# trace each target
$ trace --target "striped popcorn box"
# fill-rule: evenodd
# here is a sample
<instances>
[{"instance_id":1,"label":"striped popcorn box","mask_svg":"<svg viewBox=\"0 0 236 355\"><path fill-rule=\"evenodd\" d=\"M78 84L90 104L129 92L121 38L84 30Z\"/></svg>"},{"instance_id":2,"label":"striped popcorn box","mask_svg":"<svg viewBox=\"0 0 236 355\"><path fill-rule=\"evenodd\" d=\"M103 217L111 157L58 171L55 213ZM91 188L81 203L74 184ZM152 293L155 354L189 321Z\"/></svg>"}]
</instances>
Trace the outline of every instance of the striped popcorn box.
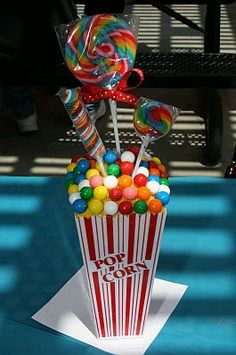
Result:
<instances>
[{"instance_id":1,"label":"striped popcorn box","mask_svg":"<svg viewBox=\"0 0 236 355\"><path fill-rule=\"evenodd\" d=\"M84 264L86 269L91 300L95 322L96 329L98 338L115 337L125 337L142 336L149 307L151 294L160 248L161 237L163 232L166 217L166 213L160 213L156 215L146 213L142 215L134 214L127 216L119 214L115 217L107 216L102 217L98 216L94 216L90 218L82 217L76 217L76 224L82 252Z\"/></svg>"}]
</instances>

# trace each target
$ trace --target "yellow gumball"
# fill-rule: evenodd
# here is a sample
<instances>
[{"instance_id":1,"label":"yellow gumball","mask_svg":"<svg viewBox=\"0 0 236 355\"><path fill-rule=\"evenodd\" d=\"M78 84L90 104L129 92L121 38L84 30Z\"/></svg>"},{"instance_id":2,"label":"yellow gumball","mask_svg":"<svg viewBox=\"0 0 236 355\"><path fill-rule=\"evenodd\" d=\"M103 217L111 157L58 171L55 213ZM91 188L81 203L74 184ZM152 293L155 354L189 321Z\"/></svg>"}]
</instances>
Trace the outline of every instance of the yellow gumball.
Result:
<instances>
[{"instance_id":1,"label":"yellow gumball","mask_svg":"<svg viewBox=\"0 0 236 355\"><path fill-rule=\"evenodd\" d=\"M94 199L89 200L88 205L89 210L90 210L93 215L99 215L103 210L103 202L100 200L94 198Z\"/></svg>"},{"instance_id":2,"label":"yellow gumball","mask_svg":"<svg viewBox=\"0 0 236 355\"><path fill-rule=\"evenodd\" d=\"M94 198L99 200L103 200L107 198L108 194L108 190L107 187L103 186L98 186L94 189L93 194L94 192Z\"/></svg>"},{"instance_id":3,"label":"yellow gumball","mask_svg":"<svg viewBox=\"0 0 236 355\"><path fill-rule=\"evenodd\" d=\"M153 161L158 165L162 164L161 163L161 160L157 157L153 157L152 160Z\"/></svg>"},{"instance_id":4,"label":"yellow gumball","mask_svg":"<svg viewBox=\"0 0 236 355\"><path fill-rule=\"evenodd\" d=\"M69 186L68 189L68 193L71 194L75 192L78 192L78 185L77 184L73 184Z\"/></svg>"},{"instance_id":5,"label":"yellow gumball","mask_svg":"<svg viewBox=\"0 0 236 355\"><path fill-rule=\"evenodd\" d=\"M96 162L95 166L98 171L101 172L100 166L99 165L97 161ZM103 163L105 170L107 169L108 165L107 163L103 162Z\"/></svg>"},{"instance_id":6,"label":"yellow gumball","mask_svg":"<svg viewBox=\"0 0 236 355\"><path fill-rule=\"evenodd\" d=\"M95 175L100 175L99 171L96 169L92 168L92 169L87 170L86 175L86 179L89 180L90 180L91 177Z\"/></svg>"},{"instance_id":7,"label":"yellow gumball","mask_svg":"<svg viewBox=\"0 0 236 355\"><path fill-rule=\"evenodd\" d=\"M67 167L67 172L72 172L77 165L76 163L70 163Z\"/></svg>"}]
</instances>

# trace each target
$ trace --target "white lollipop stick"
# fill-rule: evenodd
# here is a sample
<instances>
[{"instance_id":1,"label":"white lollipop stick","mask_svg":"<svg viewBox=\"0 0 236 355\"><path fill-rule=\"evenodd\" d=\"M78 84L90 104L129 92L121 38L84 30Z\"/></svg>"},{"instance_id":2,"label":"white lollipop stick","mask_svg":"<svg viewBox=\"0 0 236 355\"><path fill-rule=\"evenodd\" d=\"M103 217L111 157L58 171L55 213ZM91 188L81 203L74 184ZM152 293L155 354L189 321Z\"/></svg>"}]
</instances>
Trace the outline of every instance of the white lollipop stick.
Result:
<instances>
[{"instance_id":1,"label":"white lollipop stick","mask_svg":"<svg viewBox=\"0 0 236 355\"><path fill-rule=\"evenodd\" d=\"M119 136L117 120L117 104L115 100L109 99L109 104L112 118L113 124L114 134L115 138L116 150L118 154L119 157L121 153L120 145Z\"/></svg>"},{"instance_id":2,"label":"white lollipop stick","mask_svg":"<svg viewBox=\"0 0 236 355\"><path fill-rule=\"evenodd\" d=\"M108 175L107 174L104 166L102 157L99 155L97 155L96 158L97 161L102 173L104 177Z\"/></svg>"},{"instance_id":3,"label":"white lollipop stick","mask_svg":"<svg viewBox=\"0 0 236 355\"><path fill-rule=\"evenodd\" d=\"M143 140L143 142L140 148L139 153L136 160L135 166L133 171L132 178L134 178L137 173L140 163L145 152L147 148L147 147L151 140L150 139L147 135Z\"/></svg>"}]
</instances>

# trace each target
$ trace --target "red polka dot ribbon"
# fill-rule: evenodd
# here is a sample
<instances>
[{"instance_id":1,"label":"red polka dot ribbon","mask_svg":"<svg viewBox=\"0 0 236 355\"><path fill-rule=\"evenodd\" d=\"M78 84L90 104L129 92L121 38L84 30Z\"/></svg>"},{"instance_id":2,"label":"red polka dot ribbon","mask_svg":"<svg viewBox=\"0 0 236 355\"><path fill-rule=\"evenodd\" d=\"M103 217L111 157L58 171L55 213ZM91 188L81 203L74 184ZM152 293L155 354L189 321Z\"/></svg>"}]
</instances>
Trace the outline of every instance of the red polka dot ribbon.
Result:
<instances>
[{"instance_id":1,"label":"red polka dot ribbon","mask_svg":"<svg viewBox=\"0 0 236 355\"><path fill-rule=\"evenodd\" d=\"M110 99L121 102L124 102L134 107L137 100L136 96L126 92L136 88L140 86L144 79L144 75L141 69L135 68L126 72L121 79L118 85L113 89L98 87L91 85L83 85L81 88L81 92L84 103L88 103L104 99ZM138 83L134 86L129 86L127 83L129 77L131 73L136 73L138 76Z\"/></svg>"}]
</instances>

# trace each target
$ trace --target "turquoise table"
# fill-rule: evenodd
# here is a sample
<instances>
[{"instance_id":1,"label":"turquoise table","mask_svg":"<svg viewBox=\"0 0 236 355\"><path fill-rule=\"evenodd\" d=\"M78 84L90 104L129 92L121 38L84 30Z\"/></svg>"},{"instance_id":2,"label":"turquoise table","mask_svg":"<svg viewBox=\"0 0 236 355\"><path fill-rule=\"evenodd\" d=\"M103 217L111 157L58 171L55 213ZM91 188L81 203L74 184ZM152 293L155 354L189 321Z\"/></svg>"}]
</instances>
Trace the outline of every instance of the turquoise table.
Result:
<instances>
[{"instance_id":1,"label":"turquoise table","mask_svg":"<svg viewBox=\"0 0 236 355\"><path fill-rule=\"evenodd\" d=\"M160 334L147 351L147 355L156 354L197 355L201 354L230 355L236 354L236 180L229 180L209 178L187 178L171 178L172 194L157 273L158 277L171 281L189 285L187 291ZM63 177L0 177L0 355L52 355L105 354L97 349L48 329L30 319L33 314L50 299L81 266L82 261L77 239L72 210L69 205L63 186Z\"/></svg>"}]
</instances>

